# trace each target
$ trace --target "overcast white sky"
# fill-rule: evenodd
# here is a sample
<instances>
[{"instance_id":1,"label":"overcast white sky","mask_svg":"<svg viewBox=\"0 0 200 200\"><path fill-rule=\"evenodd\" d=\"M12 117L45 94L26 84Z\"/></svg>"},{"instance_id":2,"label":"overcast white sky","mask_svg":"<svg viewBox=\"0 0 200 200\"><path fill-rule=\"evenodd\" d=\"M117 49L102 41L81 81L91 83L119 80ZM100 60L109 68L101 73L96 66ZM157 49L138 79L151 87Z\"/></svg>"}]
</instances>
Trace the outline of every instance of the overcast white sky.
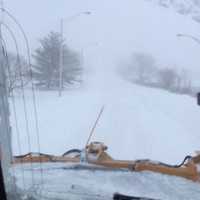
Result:
<instances>
[{"instance_id":1,"label":"overcast white sky","mask_svg":"<svg viewBox=\"0 0 200 200\"><path fill-rule=\"evenodd\" d=\"M171 10L163 8L142 0L61 0L57 1L49 0L5 0L6 9L9 9L22 24L28 36L31 46L32 51L38 46L38 39L46 35L50 30L59 31L60 18L67 18L77 13L84 11L90 11L93 13L89 16L82 16L73 20L65 22L64 34L70 46L80 52L83 48L86 64L95 66L95 69L105 70L114 66L119 62L129 57L132 52L143 51L151 54L156 57L158 64L165 66L183 67L192 70L195 75L200 74L200 46L189 40L185 39L178 39L176 36L177 33L182 33L191 34L200 38L200 24L193 21L188 17L182 16ZM24 46L22 46L22 38L19 34L15 26L6 18L6 22L12 27L16 34L21 45L20 51L24 53ZM9 44L11 40L6 33L6 38ZM100 45L92 45L97 43Z\"/></svg>"}]
</instances>

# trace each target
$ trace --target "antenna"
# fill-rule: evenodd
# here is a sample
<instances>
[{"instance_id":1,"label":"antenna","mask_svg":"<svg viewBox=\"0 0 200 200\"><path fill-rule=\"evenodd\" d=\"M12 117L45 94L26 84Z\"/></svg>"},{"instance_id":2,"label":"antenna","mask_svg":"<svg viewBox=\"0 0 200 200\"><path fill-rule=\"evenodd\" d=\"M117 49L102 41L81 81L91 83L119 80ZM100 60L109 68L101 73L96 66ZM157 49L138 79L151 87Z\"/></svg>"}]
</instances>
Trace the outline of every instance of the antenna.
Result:
<instances>
[{"instance_id":1,"label":"antenna","mask_svg":"<svg viewBox=\"0 0 200 200\"><path fill-rule=\"evenodd\" d=\"M89 136L87 141L86 146L88 145L94 132L96 128L100 118L103 113L103 112L105 108L105 106L102 106L102 107L98 116L92 128Z\"/></svg>"}]
</instances>

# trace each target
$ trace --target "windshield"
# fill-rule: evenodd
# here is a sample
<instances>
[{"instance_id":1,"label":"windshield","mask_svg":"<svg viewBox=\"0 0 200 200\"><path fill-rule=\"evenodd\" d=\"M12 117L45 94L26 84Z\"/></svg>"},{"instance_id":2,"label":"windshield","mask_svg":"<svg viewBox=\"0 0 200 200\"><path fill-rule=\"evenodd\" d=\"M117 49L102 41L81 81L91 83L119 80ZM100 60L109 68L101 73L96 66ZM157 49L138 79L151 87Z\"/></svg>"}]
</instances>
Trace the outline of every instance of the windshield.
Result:
<instances>
[{"instance_id":1,"label":"windshield","mask_svg":"<svg viewBox=\"0 0 200 200\"><path fill-rule=\"evenodd\" d=\"M8 0L1 0L0 45L0 132L1 165L3 173L3 178L8 199L60 199L125 199L122 195L138 198L157 199L200 199L200 158L199 129L200 109L197 103L197 93L200 92L199 70L200 34L200 0L175 0L171 1L163 0L109 0L62 0L58 1L20 0L16 1Z\"/></svg>"}]
</instances>

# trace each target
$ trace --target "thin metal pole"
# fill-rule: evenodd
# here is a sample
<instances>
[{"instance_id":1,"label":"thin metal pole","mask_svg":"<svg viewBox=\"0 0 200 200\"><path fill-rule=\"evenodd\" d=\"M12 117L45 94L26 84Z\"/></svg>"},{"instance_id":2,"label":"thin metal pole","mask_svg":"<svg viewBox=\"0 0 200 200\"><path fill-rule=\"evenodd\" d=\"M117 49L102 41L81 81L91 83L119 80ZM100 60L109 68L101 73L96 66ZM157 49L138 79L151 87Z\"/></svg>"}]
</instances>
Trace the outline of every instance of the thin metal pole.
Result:
<instances>
[{"instance_id":1,"label":"thin metal pole","mask_svg":"<svg viewBox=\"0 0 200 200\"><path fill-rule=\"evenodd\" d=\"M65 20L61 19L60 24L60 39L61 37L60 41L61 39L60 44L60 58L59 65L60 63L59 76L59 95L61 98L63 86L63 49L64 51L63 46L63 25L64 21Z\"/></svg>"},{"instance_id":2,"label":"thin metal pole","mask_svg":"<svg viewBox=\"0 0 200 200\"><path fill-rule=\"evenodd\" d=\"M74 15L66 19L63 19L63 17L60 21L60 34L61 42L60 47L59 66L60 64L59 69L59 97L63 96L62 95L63 85L64 81L63 77L64 63L64 36L63 38L64 34L64 22L68 21L68 22L82 15L91 15L91 12L89 11L84 11L86 12L81 12Z\"/></svg>"},{"instance_id":3,"label":"thin metal pole","mask_svg":"<svg viewBox=\"0 0 200 200\"><path fill-rule=\"evenodd\" d=\"M101 109L99 114L95 122L94 126L93 126L87 141L86 144L85 148L86 146L87 148L87 144L88 145L95 130L100 118L101 118L101 116L103 113L105 107L104 105Z\"/></svg>"}]
</instances>

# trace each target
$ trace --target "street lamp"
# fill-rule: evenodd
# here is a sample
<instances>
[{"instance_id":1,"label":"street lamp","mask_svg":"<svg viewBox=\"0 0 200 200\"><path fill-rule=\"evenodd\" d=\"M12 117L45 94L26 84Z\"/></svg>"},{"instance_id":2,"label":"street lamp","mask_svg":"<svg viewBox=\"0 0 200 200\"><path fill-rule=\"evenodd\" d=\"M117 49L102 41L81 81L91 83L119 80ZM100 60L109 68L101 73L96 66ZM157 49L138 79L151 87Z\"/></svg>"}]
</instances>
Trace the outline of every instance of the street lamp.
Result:
<instances>
[{"instance_id":1,"label":"street lamp","mask_svg":"<svg viewBox=\"0 0 200 200\"><path fill-rule=\"evenodd\" d=\"M63 17L60 21L60 35L61 39L60 52L60 59L59 64L60 62L59 77L59 96L63 95L62 94L63 84L63 44L62 46L63 39L64 22L68 22L74 20L76 18L81 16L82 15L89 15L92 13L89 11L83 11L85 12L81 12L71 16L65 19Z\"/></svg>"},{"instance_id":2,"label":"street lamp","mask_svg":"<svg viewBox=\"0 0 200 200\"><path fill-rule=\"evenodd\" d=\"M177 34L177 37L184 37L189 38L198 43L199 45L200 43L200 39L197 38L191 35L185 34Z\"/></svg>"}]
</instances>

